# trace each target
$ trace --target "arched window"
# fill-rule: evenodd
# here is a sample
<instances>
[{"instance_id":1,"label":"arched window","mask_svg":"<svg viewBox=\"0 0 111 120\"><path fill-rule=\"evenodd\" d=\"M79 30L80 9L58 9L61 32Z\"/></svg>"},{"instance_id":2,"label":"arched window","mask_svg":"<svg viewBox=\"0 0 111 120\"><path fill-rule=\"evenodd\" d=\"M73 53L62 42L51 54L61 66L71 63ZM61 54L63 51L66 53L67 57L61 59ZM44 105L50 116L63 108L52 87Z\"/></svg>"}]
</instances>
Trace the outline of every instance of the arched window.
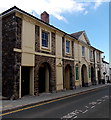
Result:
<instances>
[{"instance_id":1,"label":"arched window","mask_svg":"<svg viewBox=\"0 0 111 120\"><path fill-rule=\"evenodd\" d=\"M76 71L76 80L79 80L79 71L78 64L76 64L76 69L75 67Z\"/></svg>"},{"instance_id":2,"label":"arched window","mask_svg":"<svg viewBox=\"0 0 111 120\"><path fill-rule=\"evenodd\" d=\"M89 65L89 78L91 78L91 67Z\"/></svg>"}]
</instances>

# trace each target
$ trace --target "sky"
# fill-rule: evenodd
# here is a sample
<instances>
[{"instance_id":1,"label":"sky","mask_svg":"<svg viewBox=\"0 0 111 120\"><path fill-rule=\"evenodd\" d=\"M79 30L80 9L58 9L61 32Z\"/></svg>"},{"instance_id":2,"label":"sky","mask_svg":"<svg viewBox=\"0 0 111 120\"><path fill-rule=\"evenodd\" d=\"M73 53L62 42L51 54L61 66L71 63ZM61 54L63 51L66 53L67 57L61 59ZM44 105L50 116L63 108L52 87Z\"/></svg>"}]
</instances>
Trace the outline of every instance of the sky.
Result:
<instances>
[{"instance_id":1,"label":"sky","mask_svg":"<svg viewBox=\"0 0 111 120\"><path fill-rule=\"evenodd\" d=\"M105 56L105 59L108 63L109 61L109 1L107 0L0 0L0 13L14 6L16 6L25 11L39 18L40 18L40 14L44 11L46 11L49 13L50 17L50 24L70 34L76 32L80 31L85 30L88 38L91 44L91 45L104 52L103 56Z\"/></svg>"}]
</instances>

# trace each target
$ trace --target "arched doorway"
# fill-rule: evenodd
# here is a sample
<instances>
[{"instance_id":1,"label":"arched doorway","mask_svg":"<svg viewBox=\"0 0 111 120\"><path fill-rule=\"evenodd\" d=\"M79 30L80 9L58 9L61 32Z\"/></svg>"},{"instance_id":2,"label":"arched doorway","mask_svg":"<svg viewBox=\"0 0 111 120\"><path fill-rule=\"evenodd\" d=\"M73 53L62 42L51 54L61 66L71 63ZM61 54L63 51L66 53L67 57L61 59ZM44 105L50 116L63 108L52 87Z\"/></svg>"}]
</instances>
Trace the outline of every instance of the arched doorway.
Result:
<instances>
[{"instance_id":1,"label":"arched doorway","mask_svg":"<svg viewBox=\"0 0 111 120\"><path fill-rule=\"evenodd\" d=\"M93 86L95 84L94 79L94 75L95 77L94 73L94 69L95 68L91 67L91 82Z\"/></svg>"},{"instance_id":2,"label":"arched doorway","mask_svg":"<svg viewBox=\"0 0 111 120\"><path fill-rule=\"evenodd\" d=\"M71 89L72 83L72 75L71 66L69 65L68 64L65 68L64 82L64 89L68 90Z\"/></svg>"},{"instance_id":3,"label":"arched doorway","mask_svg":"<svg viewBox=\"0 0 111 120\"><path fill-rule=\"evenodd\" d=\"M85 64L83 64L81 70L81 77L82 83L82 87L84 87L88 86L88 82L87 73L87 68Z\"/></svg>"},{"instance_id":4,"label":"arched doorway","mask_svg":"<svg viewBox=\"0 0 111 120\"><path fill-rule=\"evenodd\" d=\"M50 79L51 75L50 77L51 72L50 65L48 63L45 63L41 64L41 65L39 69L39 93L48 92L50 91Z\"/></svg>"},{"instance_id":5,"label":"arched doorway","mask_svg":"<svg viewBox=\"0 0 111 120\"><path fill-rule=\"evenodd\" d=\"M100 70L97 71L98 82L100 85L102 81L101 80Z\"/></svg>"}]
</instances>

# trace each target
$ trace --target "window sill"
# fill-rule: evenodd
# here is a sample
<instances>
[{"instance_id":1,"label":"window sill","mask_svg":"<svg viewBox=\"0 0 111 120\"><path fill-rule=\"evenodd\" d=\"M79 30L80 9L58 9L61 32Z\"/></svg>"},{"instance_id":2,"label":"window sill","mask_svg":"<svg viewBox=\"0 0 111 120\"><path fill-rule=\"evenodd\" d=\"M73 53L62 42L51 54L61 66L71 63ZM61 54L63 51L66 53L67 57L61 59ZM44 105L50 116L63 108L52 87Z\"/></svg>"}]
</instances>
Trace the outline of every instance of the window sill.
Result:
<instances>
[{"instance_id":1,"label":"window sill","mask_svg":"<svg viewBox=\"0 0 111 120\"><path fill-rule=\"evenodd\" d=\"M67 56L71 56L71 53L67 53L66 51L65 55Z\"/></svg>"},{"instance_id":2,"label":"window sill","mask_svg":"<svg viewBox=\"0 0 111 120\"><path fill-rule=\"evenodd\" d=\"M77 82L79 82L79 78L78 80L74 80Z\"/></svg>"},{"instance_id":3,"label":"window sill","mask_svg":"<svg viewBox=\"0 0 111 120\"><path fill-rule=\"evenodd\" d=\"M41 49L42 51L51 52L51 49L46 47L41 47Z\"/></svg>"}]
</instances>

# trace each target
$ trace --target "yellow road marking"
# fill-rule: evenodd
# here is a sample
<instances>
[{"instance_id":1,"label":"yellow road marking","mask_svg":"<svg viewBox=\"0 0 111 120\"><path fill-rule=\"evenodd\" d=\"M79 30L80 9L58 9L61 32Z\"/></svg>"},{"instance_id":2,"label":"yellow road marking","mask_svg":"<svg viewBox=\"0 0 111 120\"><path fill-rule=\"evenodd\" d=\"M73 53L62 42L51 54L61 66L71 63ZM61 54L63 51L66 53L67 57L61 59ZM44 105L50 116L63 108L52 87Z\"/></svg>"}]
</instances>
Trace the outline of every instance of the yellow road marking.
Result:
<instances>
[{"instance_id":1,"label":"yellow road marking","mask_svg":"<svg viewBox=\"0 0 111 120\"><path fill-rule=\"evenodd\" d=\"M28 107L16 110L9 112L1 114L0 115L0 116L4 116L10 114L18 112L29 109L40 106L54 102L58 101L69 98L75 96L84 94L92 91L95 91L102 88L96 88L98 89L89 90L91 91L86 91L79 93L75 93L74 95L70 95L65 97L54 100L48 102L37 104L39 105L35 105Z\"/></svg>"}]
</instances>

